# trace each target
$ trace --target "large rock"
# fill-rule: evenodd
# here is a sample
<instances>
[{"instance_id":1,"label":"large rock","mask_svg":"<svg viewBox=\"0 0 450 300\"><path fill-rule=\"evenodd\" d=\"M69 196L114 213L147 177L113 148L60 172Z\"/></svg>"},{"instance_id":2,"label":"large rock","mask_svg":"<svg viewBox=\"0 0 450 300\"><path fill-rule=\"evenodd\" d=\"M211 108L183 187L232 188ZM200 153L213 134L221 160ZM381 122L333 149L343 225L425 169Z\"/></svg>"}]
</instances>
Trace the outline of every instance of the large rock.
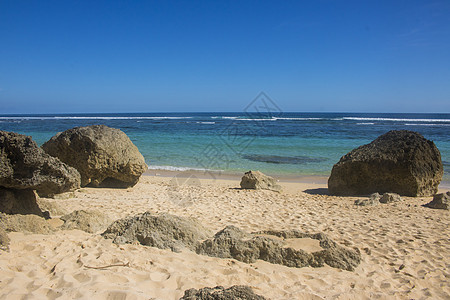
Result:
<instances>
[{"instance_id":1,"label":"large rock","mask_svg":"<svg viewBox=\"0 0 450 300\"><path fill-rule=\"evenodd\" d=\"M44 217L44 214L41 210L37 202L37 196L34 190L24 190L8 189L0 187L0 212L8 214L34 214L39 216Z\"/></svg>"},{"instance_id":2,"label":"large rock","mask_svg":"<svg viewBox=\"0 0 450 300\"><path fill-rule=\"evenodd\" d=\"M276 180L273 178L262 173L258 171L249 171L244 174L244 175L241 180L240 184L241 188L246 189L264 189L276 191L280 191L281 190L281 186L277 184Z\"/></svg>"},{"instance_id":3,"label":"large rock","mask_svg":"<svg viewBox=\"0 0 450 300\"><path fill-rule=\"evenodd\" d=\"M144 158L125 133L118 129L111 128L103 125L96 125L85 127L79 127L67 130L54 136L42 146L46 152L73 167L79 171L81 175L81 185L95 187L114 187L123 188L134 186L138 181L140 177L147 169Z\"/></svg>"},{"instance_id":4,"label":"large rock","mask_svg":"<svg viewBox=\"0 0 450 300\"><path fill-rule=\"evenodd\" d=\"M194 250L199 240L205 239L210 236L209 231L204 228L199 224L192 220L168 214L155 215L149 212L118 220L112 223L102 235L106 238L113 239L114 243L120 244L137 242L143 245L155 247L162 249L170 249L174 251L179 251L183 248Z\"/></svg>"},{"instance_id":5,"label":"large rock","mask_svg":"<svg viewBox=\"0 0 450 300\"><path fill-rule=\"evenodd\" d=\"M233 226L228 226L213 237L215 238L208 239L199 244L196 250L197 253L215 257L226 258L232 258L247 263L252 263L259 259L266 261L271 263L300 268L309 266L314 267L321 267L327 264L333 267L342 269L352 271L359 265L361 258L359 252L340 246L323 234L308 234L295 231L270 231L260 232L260 234L271 235L275 237L290 238L308 238L318 240L322 249L321 251L308 252L303 250L285 246L282 240L256 234L249 234L244 232L238 228Z\"/></svg>"},{"instance_id":6,"label":"large rock","mask_svg":"<svg viewBox=\"0 0 450 300\"><path fill-rule=\"evenodd\" d=\"M178 300L265 300L266 298L262 296L255 294L251 288L247 286L236 285L226 289L221 286L217 286L213 288L206 287L199 290L193 289L186 290L183 297Z\"/></svg>"},{"instance_id":7,"label":"large rock","mask_svg":"<svg viewBox=\"0 0 450 300\"><path fill-rule=\"evenodd\" d=\"M28 136L10 132L0 131L0 186L11 189L19 189L36 190L40 195L45 196L70 191L80 187L80 174L73 168L65 164L58 159L51 156L46 153Z\"/></svg>"},{"instance_id":8,"label":"large rock","mask_svg":"<svg viewBox=\"0 0 450 300\"><path fill-rule=\"evenodd\" d=\"M446 193L442 193L434 195L433 200L423 206L436 209L441 209L450 210L450 191Z\"/></svg>"},{"instance_id":9,"label":"large rock","mask_svg":"<svg viewBox=\"0 0 450 300\"><path fill-rule=\"evenodd\" d=\"M343 196L358 195L367 195L376 192L380 193L391 192L406 196L428 196L436 193L443 174L443 167L439 151L433 142L426 139L418 133L405 130L399 131L390 131L368 144L355 149L342 157L338 163L334 165L328 181L328 189L330 194Z\"/></svg>"},{"instance_id":10,"label":"large rock","mask_svg":"<svg viewBox=\"0 0 450 300\"><path fill-rule=\"evenodd\" d=\"M22 232L42 234L49 234L54 232L54 229L50 225L44 218L34 215L22 215L18 214L12 215L8 215L0 213L0 227L2 227L8 232Z\"/></svg>"}]
</instances>

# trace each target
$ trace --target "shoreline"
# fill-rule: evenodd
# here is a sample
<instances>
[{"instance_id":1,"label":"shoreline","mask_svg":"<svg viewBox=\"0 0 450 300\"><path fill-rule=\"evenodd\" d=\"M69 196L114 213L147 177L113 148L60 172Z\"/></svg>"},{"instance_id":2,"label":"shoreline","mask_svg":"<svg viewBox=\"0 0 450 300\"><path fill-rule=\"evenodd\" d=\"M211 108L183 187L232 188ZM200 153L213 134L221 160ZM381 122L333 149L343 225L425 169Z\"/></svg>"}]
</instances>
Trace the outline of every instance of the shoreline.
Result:
<instances>
[{"instance_id":1,"label":"shoreline","mask_svg":"<svg viewBox=\"0 0 450 300\"><path fill-rule=\"evenodd\" d=\"M160 169L148 169L142 176L163 177L167 177L188 178L193 177L201 180L205 180L216 181L214 180L240 181L244 173L230 173L215 171L214 172L195 170L190 170L176 171ZM275 175L268 173L267 175L275 178L281 183L287 183L294 184L296 183L304 185L310 184L316 186L316 185L327 186L328 180L328 176L318 175ZM442 181L439 185L439 192L450 191L450 181Z\"/></svg>"}]
</instances>

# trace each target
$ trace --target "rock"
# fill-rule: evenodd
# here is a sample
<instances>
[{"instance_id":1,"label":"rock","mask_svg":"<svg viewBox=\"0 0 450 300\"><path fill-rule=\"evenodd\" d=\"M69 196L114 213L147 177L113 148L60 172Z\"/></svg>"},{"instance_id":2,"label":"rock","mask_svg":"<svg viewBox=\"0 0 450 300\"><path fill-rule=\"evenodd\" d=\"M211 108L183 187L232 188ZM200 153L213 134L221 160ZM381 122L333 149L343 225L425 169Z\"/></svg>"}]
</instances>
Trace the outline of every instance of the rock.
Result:
<instances>
[{"instance_id":1,"label":"rock","mask_svg":"<svg viewBox=\"0 0 450 300\"><path fill-rule=\"evenodd\" d=\"M355 200L354 204L360 206L370 206L375 205L380 203L380 200L382 196L378 193L374 193L370 195L368 199L359 199Z\"/></svg>"},{"instance_id":2,"label":"rock","mask_svg":"<svg viewBox=\"0 0 450 300\"><path fill-rule=\"evenodd\" d=\"M207 239L197 246L196 253L214 257L227 258L232 258L247 263L252 263L259 259L266 261L271 263L300 268L309 266L314 267L322 267L325 263L331 266L346 270L353 271L355 267L359 265L361 259L359 251L348 249L340 246L323 234L308 234L295 231L266 231L253 234L249 234L233 226L228 226L220 231L211 239ZM266 234L286 238L310 238L318 240L323 250L310 253L300 249L295 249L284 246L282 241L262 236L256 234Z\"/></svg>"},{"instance_id":3,"label":"rock","mask_svg":"<svg viewBox=\"0 0 450 300\"><path fill-rule=\"evenodd\" d=\"M262 296L255 294L251 288L247 286L236 285L226 289L221 286L217 286L213 288L206 287L199 290L195 289L190 289L184 292L184 296L179 300L263 300L267 299Z\"/></svg>"},{"instance_id":4,"label":"rock","mask_svg":"<svg viewBox=\"0 0 450 300\"><path fill-rule=\"evenodd\" d=\"M80 187L80 174L73 168L65 164L58 159L50 156L37 146L37 144L28 136L10 132L0 131L0 186L11 189L21 189L36 190L41 196L51 195L74 190Z\"/></svg>"},{"instance_id":5,"label":"rock","mask_svg":"<svg viewBox=\"0 0 450 300\"><path fill-rule=\"evenodd\" d=\"M194 250L199 240L205 239L210 236L209 231L204 228L199 224L189 219L166 214L155 215L150 212L145 213L130 217L118 220L112 223L102 235L105 238L113 239L113 242L118 244L138 242L143 245L155 247L162 249L170 249L173 251L179 251L183 248Z\"/></svg>"},{"instance_id":6,"label":"rock","mask_svg":"<svg viewBox=\"0 0 450 300\"><path fill-rule=\"evenodd\" d=\"M45 198L37 198L37 203L39 207L42 211L49 212L47 213L51 216L61 216L67 214L68 212L67 208L62 205L64 204L62 204L56 200L49 199Z\"/></svg>"},{"instance_id":7,"label":"rock","mask_svg":"<svg viewBox=\"0 0 450 300\"><path fill-rule=\"evenodd\" d=\"M100 187L125 188L133 186L137 183L140 177L147 169L144 158L125 133L118 129L111 128L103 125L96 125L92 126L73 128L57 134L41 146L46 152L78 170L81 175L81 186Z\"/></svg>"},{"instance_id":8,"label":"rock","mask_svg":"<svg viewBox=\"0 0 450 300\"><path fill-rule=\"evenodd\" d=\"M338 163L334 165L328 181L328 190L331 195L349 196L356 195L365 195L377 192L382 193L389 192L407 196L426 196L435 194L443 175L443 167L440 153L434 143L426 139L418 133L404 130L390 131L368 144L355 149L342 157Z\"/></svg>"},{"instance_id":9,"label":"rock","mask_svg":"<svg viewBox=\"0 0 450 300\"><path fill-rule=\"evenodd\" d=\"M241 180L240 185L242 189L263 189L275 191L279 191L281 190L281 186L277 184L276 180L273 178L262 173L258 171L247 171Z\"/></svg>"},{"instance_id":10,"label":"rock","mask_svg":"<svg viewBox=\"0 0 450 300\"><path fill-rule=\"evenodd\" d=\"M1 225L0 227L0 250L5 251L9 251L9 248L10 240L8 236L6 231L5 230Z\"/></svg>"},{"instance_id":11,"label":"rock","mask_svg":"<svg viewBox=\"0 0 450 300\"><path fill-rule=\"evenodd\" d=\"M383 204L389 203L401 201L401 196L395 193L384 193L382 197L379 200L380 203L385 203Z\"/></svg>"},{"instance_id":12,"label":"rock","mask_svg":"<svg viewBox=\"0 0 450 300\"><path fill-rule=\"evenodd\" d=\"M98 211L94 211L76 210L69 214L65 215L60 218L64 223L61 227L61 229L66 230L78 229L90 233L95 233L99 231L103 231L110 225L112 221L109 217L102 213Z\"/></svg>"},{"instance_id":13,"label":"rock","mask_svg":"<svg viewBox=\"0 0 450 300\"><path fill-rule=\"evenodd\" d=\"M9 189L0 187L0 212L8 214L34 214L38 216L44 217L44 213L43 213L38 205L37 201L38 197L35 192L36 191L25 189L26 190Z\"/></svg>"},{"instance_id":14,"label":"rock","mask_svg":"<svg viewBox=\"0 0 450 300\"><path fill-rule=\"evenodd\" d=\"M41 234L49 234L55 231L53 229L44 218L34 215L8 215L0 213L0 227L2 227L8 232L25 232Z\"/></svg>"},{"instance_id":15,"label":"rock","mask_svg":"<svg viewBox=\"0 0 450 300\"><path fill-rule=\"evenodd\" d=\"M423 206L436 209L441 209L450 210L450 191L446 193L442 193L434 195L433 200Z\"/></svg>"}]
</instances>

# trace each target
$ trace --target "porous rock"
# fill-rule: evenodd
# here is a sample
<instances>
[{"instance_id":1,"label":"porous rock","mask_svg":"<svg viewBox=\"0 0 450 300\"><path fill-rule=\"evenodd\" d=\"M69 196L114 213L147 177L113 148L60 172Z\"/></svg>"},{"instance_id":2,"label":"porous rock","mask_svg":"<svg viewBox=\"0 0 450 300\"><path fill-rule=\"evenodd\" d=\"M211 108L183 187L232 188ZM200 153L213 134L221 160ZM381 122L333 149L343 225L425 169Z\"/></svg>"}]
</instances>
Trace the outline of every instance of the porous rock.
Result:
<instances>
[{"instance_id":1,"label":"porous rock","mask_svg":"<svg viewBox=\"0 0 450 300\"><path fill-rule=\"evenodd\" d=\"M37 190L38 193L43 196L66 192L76 189L80 187L80 174L73 168L65 164L58 159L47 154L28 136L23 135L11 132L0 131L0 186L11 189L18 189Z\"/></svg>"},{"instance_id":2,"label":"porous rock","mask_svg":"<svg viewBox=\"0 0 450 300\"><path fill-rule=\"evenodd\" d=\"M382 196L378 193L374 193L370 195L369 198L355 200L354 204L360 206L371 206L376 205L380 203L380 199Z\"/></svg>"},{"instance_id":3,"label":"porous rock","mask_svg":"<svg viewBox=\"0 0 450 300\"><path fill-rule=\"evenodd\" d=\"M206 240L199 244L196 250L197 253L215 257L226 258L232 258L247 263L252 263L259 259L266 261L271 263L300 268L309 266L314 267L320 267L327 264L333 267L351 271L359 264L361 259L359 251L345 248L336 243L323 234L308 234L297 231L266 231L255 234L248 234L236 227L232 226L228 226L220 231L212 238ZM284 247L283 242L266 236L261 236L256 234L266 234L286 238L310 238L318 240L323 250L310 253L300 249L295 249L288 247Z\"/></svg>"},{"instance_id":4,"label":"porous rock","mask_svg":"<svg viewBox=\"0 0 450 300\"><path fill-rule=\"evenodd\" d=\"M328 190L331 195L349 196L356 195L366 195L376 192L382 193L389 192L407 196L426 196L435 194L443 175L443 167L440 152L433 142L426 139L418 133L405 130L394 130L382 135L369 144L358 147L342 157L339 162L334 165L328 181Z\"/></svg>"},{"instance_id":5,"label":"porous rock","mask_svg":"<svg viewBox=\"0 0 450 300\"><path fill-rule=\"evenodd\" d=\"M185 291L184 296L179 300L265 300L266 298L262 296L255 294L251 288L247 286L240 285L236 285L227 289L221 286L217 286L213 288L206 287L198 290L196 289L190 289Z\"/></svg>"},{"instance_id":6,"label":"porous rock","mask_svg":"<svg viewBox=\"0 0 450 300\"><path fill-rule=\"evenodd\" d=\"M18 214L12 215L8 215L0 213L0 227L2 227L8 232L24 232L42 234L49 234L55 231L53 229L44 218L34 215L22 215Z\"/></svg>"},{"instance_id":7,"label":"porous rock","mask_svg":"<svg viewBox=\"0 0 450 300\"><path fill-rule=\"evenodd\" d=\"M0 212L8 214L34 214L38 216L44 217L45 214L42 212L37 202L38 197L35 192L35 191L27 189L24 190L10 189L0 187Z\"/></svg>"},{"instance_id":8,"label":"porous rock","mask_svg":"<svg viewBox=\"0 0 450 300\"><path fill-rule=\"evenodd\" d=\"M140 177L147 169L144 158L137 148L131 141L125 133L118 129L111 128L104 125L95 125L84 127L77 127L57 134L41 146L48 153L78 170L81 175L81 186L100 187L123 188L134 186L138 181Z\"/></svg>"},{"instance_id":9,"label":"porous rock","mask_svg":"<svg viewBox=\"0 0 450 300\"><path fill-rule=\"evenodd\" d=\"M394 202L398 202L402 200L401 199L400 195L399 195L395 193L384 193L379 200L380 203L384 203L385 204Z\"/></svg>"},{"instance_id":10,"label":"porous rock","mask_svg":"<svg viewBox=\"0 0 450 300\"><path fill-rule=\"evenodd\" d=\"M281 190L281 186L277 184L277 181L273 178L262 173L263 172L257 171L249 171L244 174L244 175L241 180L240 185L242 189L264 189L268 190L279 191Z\"/></svg>"},{"instance_id":11,"label":"porous rock","mask_svg":"<svg viewBox=\"0 0 450 300\"><path fill-rule=\"evenodd\" d=\"M98 211L94 210L76 210L60 218L64 223L61 227L61 229L66 230L76 229L84 231L90 233L94 233L105 230L112 221L108 216Z\"/></svg>"},{"instance_id":12,"label":"porous rock","mask_svg":"<svg viewBox=\"0 0 450 300\"><path fill-rule=\"evenodd\" d=\"M115 221L110 225L102 235L106 238L113 239L114 243L120 244L137 242L143 245L155 247L162 249L170 249L174 251L179 251L183 248L194 250L199 240L205 239L210 235L209 231L196 222L192 220L168 214L152 214L150 211L145 213Z\"/></svg>"},{"instance_id":13,"label":"porous rock","mask_svg":"<svg viewBox=\"0 0 450 300\"><path fill-rule=\"evenodd\" d=\"M441 209L450 210L450 191L446 193L442 193L434 195L433 200L425 205L427 207L437 209Z\"/></svg>"}]
</instances>

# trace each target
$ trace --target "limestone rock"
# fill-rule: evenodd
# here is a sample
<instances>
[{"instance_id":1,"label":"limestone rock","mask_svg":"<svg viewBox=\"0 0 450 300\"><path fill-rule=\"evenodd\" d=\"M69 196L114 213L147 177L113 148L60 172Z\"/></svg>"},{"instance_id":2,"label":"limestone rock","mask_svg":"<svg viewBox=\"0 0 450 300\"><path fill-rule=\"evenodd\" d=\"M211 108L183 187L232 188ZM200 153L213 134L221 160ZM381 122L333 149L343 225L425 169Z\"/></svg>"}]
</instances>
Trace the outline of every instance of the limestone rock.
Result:
<instances>
[{"instance_id":1,"label":"limestone rock","mask_svg":"<svg viewBox=\"0 0 450 300\"><path fill-rule=\"evenodd\" d=\"M437 209L441 209L450 210L450 192L446 192L448 193L442 193L434 195L433 200L425 205L427 207Z\"/></svg>"},{"instance_id":2,"label":"limestone rock","mask_svg":"<svg viewBox=\"0 0 450 300\"><path fill-rule=\"evenodd\" d=\"M377 192L382 193L389 192L407 196L426 196L435 194L443 175L443 166L440 153L434 143L426 139L418 133L404 130L391 131L379 137L369 144L361 146L344 155L338 163L334 165L328 181L328 190L331 195L349 196L354 195L365 195Z\"/></svg>"},{"instance_id":3,"label":"limestone rock","mask_svg":"<svg viewBox=\"0 0 450 300\"><path fill-rule=\"evenodd\" d=\"M0 250L4 251L8 251L9 250L9 246L10 240L8 236L6 231L5 230L1 225L0 228Z\"/></svg>"},{"instance_id":4,"label":"limestone rock","mask_svg":"<svg viewBox=\"0 0 450 300\"><path fill-rule=\"evenodd\" d=\"M0 212L8 214L34 214L38 216L44 217L44 213L43 213L38 205L37 200L37 196L35 192L36 191L25 189L26 190L8 189L0 187Z\"/></svg>"},{"instance_id":5,"label":"limestone rock","mask_svg":"<svg viewBox=\"0 0 450 300\"><path fill-rule=\"evenodd\" d=\"M233 258L240 261L248 263L252 263L259 259L266 261L271 263L300 268L309 266L314 267L320 267L327 264L333 267L351 271L359 265L361 259L359 251L348 249L340 246L323 234L308 234L297 231L269 231L259 232L259 234L267 234L279 237L288 238L304 238L306 237L318 240L323 250L310 253L300 249L295 249L284 246L282 241L259 235L246 233L239 229L233 226L228 226L220 231L211 239L207 239L197 246L196 253L215 257L226 258Z\"/></svg>"},{"instance_id":6,"label":"limestone rock","mask_svg":"<svg viewBox=\"0 0 450 300\"><path fill-rule=\"evenodd\" d=\"M401 196L395 193L384 193L380 199L379 200L380 203L385 203L383 204L389 203L401 201Z\"/></svg>"},{"instance_id":7,"label":"limestone rock","mask_svg":"<svg viewBox=\"0 0 450 300\"><path fill-rule=\"evenodd\" d=\"M54 136L42 146L45 151L78 170L81 175L81 186L100 187L125 188L133 186L137 183L140 177L147 169L144 158L137 148L131 141L125 133L118 129L111 128L103 125L93 125L95 126L79 127L67 130Z\"/></svg>"},{"instance_id":8,"label":"limestone rock","mask_svg":"<svg viewBox=\"0 0 450 300\"><path fill-rule=\"evenodd\" d=\"M73 168L65 164L58 159L51 156L38 147L31 137L11 132L0 131L0 186L11 189L21 189L36 190L41 196L50 195L70 191L80 187L80 174Z\"/></svg>"},{"instance_id":9,"label":"limestone rock","mask_svg":"<svg viewBox=\"0 0 450 300\"><path fill-rule=\"evenodd\" d=\"M25 232L41 234L49 234L55 231L53 229L44 218L34 215L22 215L18 214L14 215L8 215L0 213L0 227L2 227L8 232Z\"/></svg>"},{"instance_id":10,"label":"limestone rock","mask_svg":"<svg viewBox=\"0 0 450 300\"><path fill-rule=\"evenodd\" d=\"M155 247L162 249L170 249L174 251L179 251L183 248L194 249L199 240L205 239L210 236L209 231L204 228L199 224L189 219L166 214L155 215L150 212L145 213L130 217L118 220L112 223L102 235L106 238L113 239L113 242L118 244L138 242L143 245Z\"/></svg>"},{"instance_id":11,"label":"limestone rock","mask_svg":"<svg viewBox=\"0 0 450 300\"><path fill-rule=\"evenodd\" d=\"M279 191L281 190L281 186L277 184L276 180L273 178L262 173L258 171L249 171L244 174L244 175L241 180L240 184L241 188L246 189L264 189L268 190Z\"/></svg>"},{"instance_id":12,"label":"limestone rock","mask_svg":"<svg viewBox=\"0 0 450 300\"><path fill-rule=\"evenodd\" d=\"M368 199L359 199L355 200L354 204L360 206L370 206L379 204L382 196L378 193L374 193L370 195Z\"/></svg>"},{"instance_id":13,"label":"limestone rock","mask_svg":"<svg viewBox=\"0 0 450 300\"><path fill-rule=\"evenodd\" d=\"M109 217L102 213L97 211L76 210L69 214L65 215L60 218L64 223L61 227L61 229L65 230L78 229L90 233L94 233L105 230L112 221Z\"/></svg>"},{"instance_id":14,"label":"limestone rock","mask_svg":"<svg viewBox=\"0 0 450 300\"><path fill-rule=\"evenodd\" d=\"M262 296L255 294L251 288L247 286L236 285L226 289L221 286L217 286L213 288L206 287L199 290L195 289L190 289L184 292L184 296L179 300L265 300L266 298Z\"/></svg>"}]
</instances>

